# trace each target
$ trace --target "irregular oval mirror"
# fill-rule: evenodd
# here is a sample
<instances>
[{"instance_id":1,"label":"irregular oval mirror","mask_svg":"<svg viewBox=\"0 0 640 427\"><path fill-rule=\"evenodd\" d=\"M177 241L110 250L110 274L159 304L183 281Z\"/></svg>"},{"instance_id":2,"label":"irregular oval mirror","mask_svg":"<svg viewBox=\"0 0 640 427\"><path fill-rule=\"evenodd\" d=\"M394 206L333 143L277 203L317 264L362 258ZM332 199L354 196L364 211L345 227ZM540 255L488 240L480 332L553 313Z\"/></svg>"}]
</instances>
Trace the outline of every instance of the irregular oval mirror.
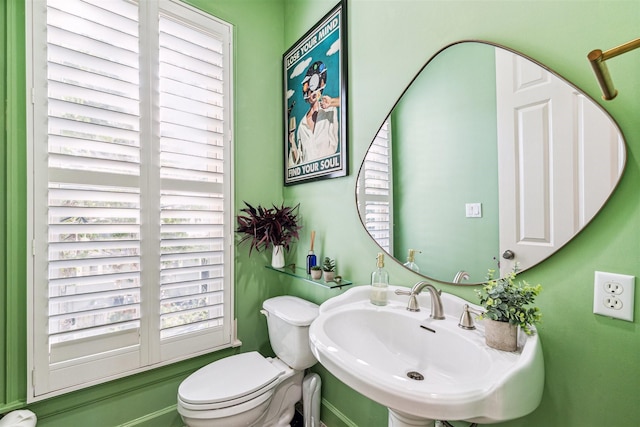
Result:
<instances>
[{"instance_id":1,"label":"irregular oval mirror","mask_svg":"<svg viewBox=\"0 0 640 427\"><path fill-rule=\"evenodd\" d=\"M619 181L624 168L626 153L622 134L610 116L593 100L566 81L534 61L508 49L483 42L459 42L444 49L428 62L399 99L371 145L359 172L356 197L361 220L368 232L387 253L406 266L410 250L415 250L414 264L422 275L437 281L472 284L486 281L487 271L499 261L501 274L511 271L517 261L520 272L536 265L570 241L601 209Z\"/></svg>"}]
</instances>

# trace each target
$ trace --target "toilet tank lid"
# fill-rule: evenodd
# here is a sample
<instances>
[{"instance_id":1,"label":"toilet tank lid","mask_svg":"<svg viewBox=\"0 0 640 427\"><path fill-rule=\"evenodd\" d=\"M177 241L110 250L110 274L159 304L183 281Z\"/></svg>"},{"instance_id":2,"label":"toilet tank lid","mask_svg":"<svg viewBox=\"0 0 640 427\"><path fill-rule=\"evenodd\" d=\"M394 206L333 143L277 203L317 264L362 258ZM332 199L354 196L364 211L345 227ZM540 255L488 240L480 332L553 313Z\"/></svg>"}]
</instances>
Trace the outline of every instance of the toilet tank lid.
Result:
<instances>
[{"instance_id":1,"label":"toilet tank lid","mask_svg":"<svg viewBox=\"0 0 640 427\"><path fill-rule=\"evenodd\" d=\"M269 315L275 315L294 326L309 326L318 315L319 306L313 303L297 297L291 296L280 296L265 300L262 307L271 314Z\"/></svg>"}]
</instances>

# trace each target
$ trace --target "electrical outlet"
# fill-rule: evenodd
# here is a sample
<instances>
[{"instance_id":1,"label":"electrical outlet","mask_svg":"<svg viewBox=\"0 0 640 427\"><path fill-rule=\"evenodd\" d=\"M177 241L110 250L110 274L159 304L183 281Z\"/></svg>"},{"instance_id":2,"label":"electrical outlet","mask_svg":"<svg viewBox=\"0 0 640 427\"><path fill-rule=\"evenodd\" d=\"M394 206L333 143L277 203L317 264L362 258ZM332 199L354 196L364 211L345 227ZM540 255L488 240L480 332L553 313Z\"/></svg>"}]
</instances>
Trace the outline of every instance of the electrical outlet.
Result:
<instances>
[{"instance_id":1,"label":"electrical outlet","mask_svg":"<svg viewBox=\"0 0 640 427\"><path fill-rule=\"evenodd\" d=\"M623 288L623 286L619 283L618 282L609 280L605 282L604 286L605 290L605 292L610 293L608 294L618 295L622 294Z\"/></svg>"},{"instance_id":2,"label":"electrical outlet","mask_svg":"<svg viewBox=\"0 0 640 427\"><path fill-rule=\"evenodd\" d=\"M605 297L603 301L606 308L616 310L621 310L623 307L622 301L619 298L615 297Z\"/></svg>"},{"instance_id":3,"label":"electrical outlet","mask_svg":"<svg viewBox=\"0 0 640 427\"><path fill-rule=\"evenodd\" d=\"M633 322L634 287L635 277L626 275L596 271L594 282L594 299L593 312L604 316L616 318Z\"/></svg>"}]
</instances>

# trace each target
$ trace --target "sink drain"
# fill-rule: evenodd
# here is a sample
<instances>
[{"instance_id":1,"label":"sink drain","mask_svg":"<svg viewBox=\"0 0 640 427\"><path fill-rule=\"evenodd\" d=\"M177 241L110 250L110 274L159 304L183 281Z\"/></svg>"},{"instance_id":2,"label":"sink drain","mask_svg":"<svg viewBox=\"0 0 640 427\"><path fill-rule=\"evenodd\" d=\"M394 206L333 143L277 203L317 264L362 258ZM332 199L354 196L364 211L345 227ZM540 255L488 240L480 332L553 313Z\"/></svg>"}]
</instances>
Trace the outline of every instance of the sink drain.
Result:
<instances>
[{"instance_id":1,"label":"sink drain","mask_svg":"<svg viewBox=\"0 0 640 427\"><path fill-rule=\"evenodd\" d=\"M424 380L424 376L420 373L416 371L410 371L406 374L408 378L419 381Z\"/></svg>"}]
</instances>

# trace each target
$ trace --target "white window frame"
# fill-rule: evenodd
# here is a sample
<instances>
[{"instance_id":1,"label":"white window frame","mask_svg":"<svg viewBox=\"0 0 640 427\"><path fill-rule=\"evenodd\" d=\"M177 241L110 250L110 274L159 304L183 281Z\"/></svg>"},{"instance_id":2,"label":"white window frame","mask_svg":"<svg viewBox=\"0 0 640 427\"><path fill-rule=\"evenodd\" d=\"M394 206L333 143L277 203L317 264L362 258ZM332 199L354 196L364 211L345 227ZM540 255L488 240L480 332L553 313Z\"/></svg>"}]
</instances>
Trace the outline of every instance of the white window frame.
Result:
<instances>
[{"instance_id":1,"label":"white window frame","mask_svg":"<svg viewBox=\"0 0 640 427\"><path fill-rule=\"evenodd\" d=\"M157 60L159 44L142 32L157 34L158 16L160 12L169 17L176 17L190 22L192 26L206 29L214 26L224 34L224 195L224 326L215 330L208 329L161 340L159 326L159 287L144 286L141 290L143 297L142 307L143 315L141 319L139 344L128 349L123 348L108 355L102 354L76 359L54 372L51 368L48 353L41 351L48 341L46 280L42 281L42 269L49 265L46 260L47 244L47 220L41 213L46 212L48 179L42 179L42 166L47 164L47 151L35 145L46 146L42 141L47 141L46 108L47 88L46 54L42 58L46 42L46 0L28 0L26 17L27 69L27 83L31 90L27 114L27 152L31 154L27 160L27 187L30 192L27 198L28 217L27 292L27 343L28 385L27 402L33 402L148 370L240 344L236 337L234 306L234 296L233 163L232 131L233 127L233 29L232 25L176 0L138 0L140 21L153 17L146 21L151 27L140 26L140 63L158 63L146 55L151 51ZM154 71L140 67L140 91L142 99L157 99L157 89L146 83L145 75L153 75ZM153 127L158 115L157 106L152 102L155 110L141 111L141 115L154 117L146 125ZM144 250L159 252L158 243L150 246L149 239L143 237L140 242ZM65 384L63 378L69 375L88 379ZM153 279L159 278L159 272L150 272Z\"/></svg>"}]
</instances>

